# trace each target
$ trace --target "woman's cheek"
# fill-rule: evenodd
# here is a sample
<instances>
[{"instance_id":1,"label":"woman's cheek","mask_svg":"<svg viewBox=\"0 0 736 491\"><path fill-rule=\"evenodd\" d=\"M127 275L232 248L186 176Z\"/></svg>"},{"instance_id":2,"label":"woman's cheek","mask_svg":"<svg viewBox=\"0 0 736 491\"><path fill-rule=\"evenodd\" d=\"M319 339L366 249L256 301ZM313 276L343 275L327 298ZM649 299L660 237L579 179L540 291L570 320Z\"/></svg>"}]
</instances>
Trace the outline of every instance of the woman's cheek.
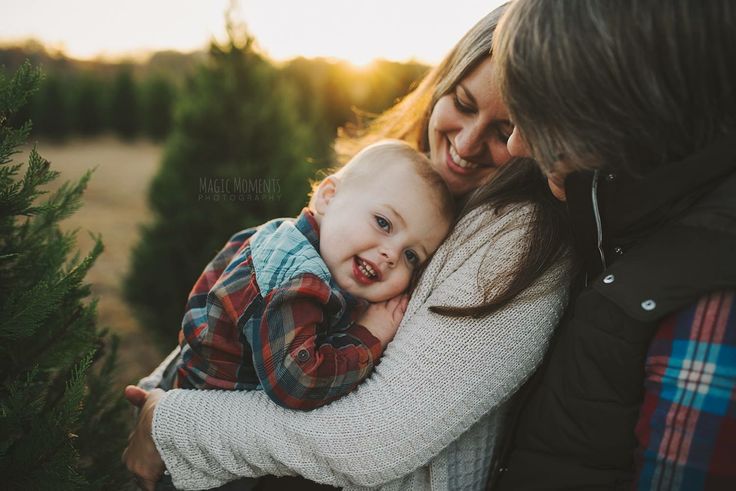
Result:
<instances>
[{"instance_id":1,"label":"woman's cheek","mask_svg":"<svg viewBox=\"0 0 736 491\"><path fill-rule=\"evenodd\" d=\"M428 125L428 135L430 158L433 161L441 161L444 157L444 151L442 147L442 143L446 137L446 133L450 125L447 119L452 119L453 110L454 111L451 100L451 96L445 95L440 98L436 103L432 111Z\"/></svg>"}]
</instances>

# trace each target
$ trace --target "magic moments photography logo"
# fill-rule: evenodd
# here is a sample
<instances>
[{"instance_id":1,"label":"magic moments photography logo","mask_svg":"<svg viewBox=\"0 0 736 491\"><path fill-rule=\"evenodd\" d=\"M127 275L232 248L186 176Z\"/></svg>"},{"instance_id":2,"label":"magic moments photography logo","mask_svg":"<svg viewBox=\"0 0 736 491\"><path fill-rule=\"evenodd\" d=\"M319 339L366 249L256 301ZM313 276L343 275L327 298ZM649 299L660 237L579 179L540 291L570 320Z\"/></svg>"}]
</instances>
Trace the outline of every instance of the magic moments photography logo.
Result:
<instances>
[{"instance_id":1,"label":"magic moments photography logo","mask_svg":"<svg viewBox=\"0 0 736 491\"><path fill-rule=\"evenodd\" d=\"M210 201L214 202L227 201L233 202L274 201L281 199L281 190L278 178L252 178L230 177L200 177L198 185L198 201Z\"/></svg>"}]
</instances>

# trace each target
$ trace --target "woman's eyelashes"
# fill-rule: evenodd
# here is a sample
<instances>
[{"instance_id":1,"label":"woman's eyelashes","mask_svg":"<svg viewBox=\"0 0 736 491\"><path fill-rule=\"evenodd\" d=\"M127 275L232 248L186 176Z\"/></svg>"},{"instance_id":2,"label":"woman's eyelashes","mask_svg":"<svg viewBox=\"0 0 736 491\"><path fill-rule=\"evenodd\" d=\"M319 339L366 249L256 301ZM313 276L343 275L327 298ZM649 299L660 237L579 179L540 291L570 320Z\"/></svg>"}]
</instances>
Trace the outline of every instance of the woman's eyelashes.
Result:
<instances>
[{"instance_id":1,"label":"woman's eyelashes","mask_svg":"<svg viewBox=\"0 0 736 491\"><path fill-rule=\"evenodd\" d=\"M456 89L456 91L453 94L453 102L455 107L459 112L467 114L471 114L475 112L475 108L470 104L462 100Z\"/></svg>"},{"instance_id":2,"label":"woman's eyelashes","mask_svg":"<svg viewBox=\"0 0 736 491\"><path fill-rule=\"evenodd\" d=\"M490 129L490 134L500 142L505 145L510 137L513 130L513 125L509 129L509 124L500 122L498 124L494 124ZM471 103L464 101L457 90L452 95L453 103L456 109L460 112L466 114L473 114L477 112L475 106Z\"/></svg>"}]
</instances>

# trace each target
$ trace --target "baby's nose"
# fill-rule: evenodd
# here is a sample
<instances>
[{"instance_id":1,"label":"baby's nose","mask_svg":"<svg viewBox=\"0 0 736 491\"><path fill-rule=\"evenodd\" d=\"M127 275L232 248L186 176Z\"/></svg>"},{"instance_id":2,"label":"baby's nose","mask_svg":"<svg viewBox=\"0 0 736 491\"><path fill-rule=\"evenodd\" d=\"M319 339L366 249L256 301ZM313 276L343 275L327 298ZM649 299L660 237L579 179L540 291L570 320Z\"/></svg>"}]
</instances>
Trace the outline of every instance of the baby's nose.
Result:
<instances>
[{"instance_id":1,"label":"baby's nose","mask_svg":"<svg viewBox=\"0 0 736 491\"><path fill-rule=\"evenodd\" d=\"M394 266L396 262L397 256L396 252L391 249L392 248L382 248L379 253L380 255L390 267Z\"/></svg>"}]
</instances>

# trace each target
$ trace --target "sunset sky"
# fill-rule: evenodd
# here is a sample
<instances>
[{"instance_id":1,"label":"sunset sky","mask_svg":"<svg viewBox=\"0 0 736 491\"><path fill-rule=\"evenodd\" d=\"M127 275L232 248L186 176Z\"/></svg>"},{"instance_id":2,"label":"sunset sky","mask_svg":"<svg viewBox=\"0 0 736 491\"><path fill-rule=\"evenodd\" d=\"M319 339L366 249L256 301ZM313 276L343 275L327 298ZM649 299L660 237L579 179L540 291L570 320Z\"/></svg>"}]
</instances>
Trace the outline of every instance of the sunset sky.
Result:
<instances>
[{"instance_id":1,"label":"sunset sky","mask_svg":"<svg viewBox=\"0 0 736 491\"><path fill-rule=\"evenodd\" d=\"M300 55L309 57L324 56L344 59L360 65L378 57L400 61L414 59L429 63L436 63L467 29L504 0L456 0L452 2L439 2L435 0L240 0L238 18L245 22L263 50L277 61ZM224 14L229 0L0 0L0 44L28 38L35 38L74 57L91 58L101 55L112 58L128 55L139 55L150 50L173 49L188 51L204 47L212 36L224 37Z\"/></svg>"}]
</instances>

